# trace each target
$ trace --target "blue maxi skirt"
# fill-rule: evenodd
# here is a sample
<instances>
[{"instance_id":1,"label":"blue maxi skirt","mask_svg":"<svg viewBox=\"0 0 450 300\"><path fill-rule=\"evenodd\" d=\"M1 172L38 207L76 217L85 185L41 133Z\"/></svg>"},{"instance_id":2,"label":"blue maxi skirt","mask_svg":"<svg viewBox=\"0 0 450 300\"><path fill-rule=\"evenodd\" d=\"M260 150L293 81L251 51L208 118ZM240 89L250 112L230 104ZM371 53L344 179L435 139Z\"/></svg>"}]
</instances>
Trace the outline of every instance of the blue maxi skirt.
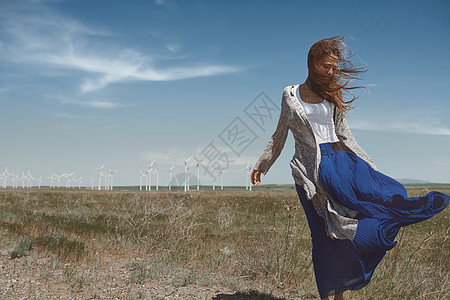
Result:
<instances>
[{"instance_id":1,"label":"blue maxi skirt","mask_svg":"<svg viewBox=\"0 0 450 300\"><path fill-rule=\"evenodd\" d=\"M334 151L331 143L319 144L321 152L321 162L319 166L319 178L323 187L334 200L358 212L358 224L356 234L353 240L332 239L326 234L324 220L317 214L311 201L307 200L304 190L301 186L296 185L298 195L306 214L311 231L312 242L313 246L312 255L316 281L321 299L347 290L357 290L368 284L376 267L382 259L387 251L393 248L396 244L394 240L401 227L425 220L440 212L448 205L450 196L437 191L433 191L422 197L408 197L404 186L395 180L373 169L363 160L353 153L345 151Z\"/></svg>"}]
</instances>

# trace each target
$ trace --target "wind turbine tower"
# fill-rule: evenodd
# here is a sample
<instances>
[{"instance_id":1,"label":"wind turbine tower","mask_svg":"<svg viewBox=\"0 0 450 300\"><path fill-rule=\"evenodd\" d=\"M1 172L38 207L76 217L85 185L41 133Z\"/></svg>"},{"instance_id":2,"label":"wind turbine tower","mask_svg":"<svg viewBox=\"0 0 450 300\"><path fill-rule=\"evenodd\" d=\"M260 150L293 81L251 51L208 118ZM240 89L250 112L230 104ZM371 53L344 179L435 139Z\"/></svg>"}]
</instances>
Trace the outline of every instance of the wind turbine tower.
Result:
<instances>
[{"instance_id":1,"label":"wind turbine tower","mask_svg":"<svg viewBox=\"0 0 450 300\"><path fill-rule=\"evenodd\" d=\"M189 176L188 172L188 167L187 163L194 157L192 156L190 157L184 161L185 169L185 177L184 188L184 192L187 192L189 189L189 180L188 176Z\"/></svg>"},{"instance_id":2,"label":"wind turbine tower","mask_svg":"<svg viewBox=\"0 0 450 300\"><path fill-rule=\"evenodd\" d=\"M171 188L171 183L172 175L172 171L175 166L174 164L170 169L169 167L169 180L168 189L170 192Z\"/></svg>"},{"instance_id":3,"label":"wind turbine tower","mask_svg":"<svg viewBox=\"0 0 450 300\"><path fill-rule=\"evenodd\" d=\"M252 166L251 168L250 163L248 163L245 169L246 173L246 190L248 190L252 191L252 185L250 181L250 177L252 169Z\"/></svg>"},{"instance_id":4,"label":"wind turbine tower","mask_svg":"<svg viewBox=\"0 0 450 300\"><path fill-rule=\"evenodd\" d=\"M93 169L98 170L98 190L101 190L101 178L104 177L103 171L102 171L105 165L105 163L99 168L95 168Z\"/></svg>"},{"instance_id":5,"label":"wind turbine tower","mask_svg":"<svg viewBox=\"0 0 450 300\"><path fill-rule=\"evenodd\" d=\"M202 165L203 161L201 161L197 163L197 191L199 191L199 182L200 178L199 173L199 167L201 163Z\"/></svg>"},{"instance_id":6,"label":"wind turbine tower","mask_svg":"<svg viewBox=\"0 0 450 300\"><path fill-rule=\"evenodd\" d=\"M145 170L144 173L141 168L140 170L139 174L140 172L139 178L140 176L140 191L142 191L142 179L144 176L146 181L147 180L146 178L146 174Z\"/></svg>"},{"instance_id":7,"label":"wind turbine tower","mask_svg":"<svg viewBox=\"0 0 450 300\"><path fill-rule=\"evenodd\" d=\"M146 190L152 191L151 190L151 178L153 171L152 172L152 167L155 162L155 160L154 160L148 165L148 169L146 171ZM148 186L147 184L148 182Z\"/></svg>"},{"instance_id":8,"label":"wind turbine tower","mask_svg":"<svg viewBox=\"0 0 450 300\"><path fill-rule=\"evenodd\" d=\"M104 190L109 190L110 182L110 178L112 177L108 174L109 175L105 175L104 178Z\"/></svg>"},{"instance_id":9,"label":"wind turbine tower","mask_svg":"<svg viewBox=\"0 0 450 300\"><path fill-rule=\"evenodd\" d=\"M152 174L156 174L156 189L158 192L159 180L159 169L160 168L156 167L154 173Z\"/></svg>"},{"instance_id":10,"label":"wind turbine tower","mask_svg":"<svg viewBox=\"0 0 450 300\"><path fill-rule=\"evenodd\" d=\"M191 190L190 189L190 175L191 177L190 171L190 167L188 164L187 171L187 191Z\"/></svg>"},{"instance_id":11,"label":"wind turbine tower","mask_svg":"<svg viewBox=\"0 0 450 300\"><path fill-rule=\"evenodd\" d=\"M55 174L54 174L49 177L45 177L48 179L50 179L50 183L49 187L52 188L56 187L54 185L54 180L55 180L57 175Z\"/></svg>"},{"instance_id":12,"label":"wind turbine tower","mask_svg":"<svg viewBox=\"0 0 450 300\"><path fill-rule=\"evenodd\" d=\"M212 172L212 189L215 190L215 180L216 178L214 172L214 168L211 168Z\"/></svg>"},{"instance_id":13,"label":"wind turbine tower","mask_svg":"<svg viewBox=\"0 0 450 300\"><path fill-rule=\"evenodd\" d=\"M13 186L11 187L16 188L17 188L18 175L12 175L12 182Z\"/></svg>"},{"instance_id":14,"label":"wind turbine tower","mask_svg":"<svg viewBox=\"0 0 450 300\"><path fill-rule=\"evenodd\" d=\"M91 183L91 190L94 190L94 183L96 179L92 177L90 177Z\"/></svg>"},{"instance_id":15,"label":"wind turbine tower","mask_svg":"<svg viewBox=\"0 0 450 300\"><path fill-rule=\"evenodd\" d=\"M76 182L78 185L78 189L82 189L81 188L82 177L81 176L77 179L74 178L74 186Z\"/></svg>"},{"instance_id":16,"label":"wind turbine tower","mask_svg":"<svg viewBox=\"0 0 450 300\"><path fill-rule=\"evenodd\" d=\"M119 171L117 170L110 170L110 175L109 173L110 178L110 182L109 189L110 190L112 191L113 189L113 181L114 173L116 173Z\"/></svg>"},{"instance_id":17,"label":"wind turbine tower","mask_svg":"<svg viewBox=\"0 0 450 300\"><path fill-rule=\"evenodd\" d=\"M60 180L62 176L63 178L63 175L57 175L57 188L60 188Z\"/></svg>"},{"instance_id":18,"label":"wind turbine tower","mask_svg":"<svg viewBox=\"0 0 450 300\"><path fill-rule=\"evenodd\" d=\"M19 180L22 180L22 188L25 188L25 178L26 178L23 172L22 171L22 175Z\"/></svg>"},{"instance_id":19,"label":"wind turbine tower","mask_svg":"<svg viewBox=\"0 0 450 300\"><path fill-rule=\"evenodd\" d=\"M221 190L223 190L223 174L227 171L221 170L219 170L219 172L221 176Z\"/></svg>"}]
</instances>

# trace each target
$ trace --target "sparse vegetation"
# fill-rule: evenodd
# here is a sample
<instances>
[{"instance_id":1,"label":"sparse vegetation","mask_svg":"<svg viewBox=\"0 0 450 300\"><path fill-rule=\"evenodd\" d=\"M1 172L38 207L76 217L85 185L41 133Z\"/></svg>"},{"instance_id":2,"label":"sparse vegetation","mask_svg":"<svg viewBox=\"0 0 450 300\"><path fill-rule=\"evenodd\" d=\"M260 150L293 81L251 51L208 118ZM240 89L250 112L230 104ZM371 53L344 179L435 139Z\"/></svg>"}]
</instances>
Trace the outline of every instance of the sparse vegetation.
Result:
<instances>
[{"instance_id":1,"label":"sparse vegetation","mask_svg":"<svg viewBox=\"0 0 450 300\"><path fill-rule=\"evenodd\" d=\"M17 247L11 252L10 257L13 258L18 258L27 255L30 250L32 249L33 245L33 239L29 238L23 238L19 243Z\"/></svg>"},{"instance_id":2,"label":"sparse vegetation","mask_svg":"<svg viewBox=\"0 0 450 300\"><path fill-rule=\"evenodd\" d=\"M119 191L115 192L68 190L0 190L0 242L4 245L16 245L10 253L10 258L27 259L27 253L35 252L49 259L47 271L37 275L40 280L49 280L55 276L62 276L74 291L86 293L94 297L106 292L96 286L103 280L115 285L121 275L112 271L112 264L117 264L116 269L125 274L127 280L121 283L127 291L127 299L143 299L146 293L137 287L156 282L177 288L195 285L227 287L251 299L314 299L317 295L312 265L309 227L294 189L288 188L273 189L239 190L188 192L172 191L149 192ZM372 281L365 289L347 294L346 299L445 299L450 295L449 277L450 273L449 212L448 207L444 212L424 222L402 229L397 239L399 244L388 253L376 271ZM408 188L409 195L419 195L425 192L422 188ZM450 193L450 188L442 187L441 192ZM114 293L109 289L109 296L114 297Z\"/></svg>"}]
</instances>

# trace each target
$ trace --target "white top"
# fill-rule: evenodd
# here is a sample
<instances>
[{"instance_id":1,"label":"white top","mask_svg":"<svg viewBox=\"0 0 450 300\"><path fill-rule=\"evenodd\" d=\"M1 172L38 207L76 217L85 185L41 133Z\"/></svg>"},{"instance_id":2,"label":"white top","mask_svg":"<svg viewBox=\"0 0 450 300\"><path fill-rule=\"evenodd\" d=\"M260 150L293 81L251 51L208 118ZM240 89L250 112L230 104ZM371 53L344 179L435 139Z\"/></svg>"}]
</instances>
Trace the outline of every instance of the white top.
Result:
<instances>
[{"instance_id":1,"label":"white top","mask_svg":"<svg viewBox=\"0 0 450 300\"><path fill-rule=\"evenodd\" d=\"M299 84L296 89L295 95L297 99L302 106L313 130L316 140L317 144L329 142L337 142L338 139L335 133L334 123L333 120L334 104L326 100L319 103L308 103L303 101L300 96L299 91Z\"/></svg>"}]
</instances>

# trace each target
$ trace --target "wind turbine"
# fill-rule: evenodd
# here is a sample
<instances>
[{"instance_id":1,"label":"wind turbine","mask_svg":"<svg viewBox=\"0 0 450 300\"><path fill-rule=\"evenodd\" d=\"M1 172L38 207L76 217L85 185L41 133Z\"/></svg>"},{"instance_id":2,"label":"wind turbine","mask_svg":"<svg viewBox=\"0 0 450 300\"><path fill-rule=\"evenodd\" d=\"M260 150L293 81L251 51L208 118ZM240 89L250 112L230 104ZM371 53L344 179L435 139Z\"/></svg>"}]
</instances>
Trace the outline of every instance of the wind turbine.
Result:
<instances>
[{"instance_id":1,"label":"wind turbine","mask_svg":"<svg viewBox=\"0 0 450 300\"><path fill-rule=\"evenodd\" d=\"M246 190L248 190L252 191L252 185L250 181L250 177L252 169L252 166L251 168L250 163L248 163L245 169L244 169L246 173Z\"/></svg>"},{"instance_id":2,"label":"wind turbine","mask_svg":"<svg viewBox=\"0 0 450 300\"><path fill-rule=\"evenodd\" d=\"M147 170L148 172L148 186L150 192L152 188L151 182L152 182L153 169L152 166L154 165L155 161L154 159L150 165L149 164L149 169Z\"/></svg>"},{"instance_id":3,"label":"wind turbine","mask_svg":"<svg viewBox=\"0 0 450 300\"><path fill-rule=\"evenodd\" d=\"M66 188L70 188L71 178L74 174L74 172L70 173L71 174L67 173L63 173L61 176L61 177L65 177L66 181Z\"/></svg>"},{"instance_id":4,"label":"wind turbine","mask_svg":"<svg viewBox=\"0 0 450 300\"><path fill-rule=\"evenodd\" d=\"M149 168L145 171L146 175L146 190L150 190L151 192L151 181L152 171L152 167L155 162L155 160L154 160L148 165L144 165L144 167L148 167Z\"/></svg>"},{"instance_id":5,"label":"wind turbine","mask_svg":"<svg viewBox=\"0 0 450 300\"><path fill-rule=\"evenodd\" d=\"M170 192L171 188L171 183L172 175L172 171L175 166L174 164L170 169L169 167L169 182L168 189Z\"/></svg>"},{"instance_id":6,"label":"wind turbine","mask_svg":"<svg viewBox=\"0 0 450 300\"><path fill-rule=\"evenodd\" d=\"M199 172L199 168L200 164L201 164L205 161L200 161L198 162L197 163L197 191L199 191L199 179L200 181L199 177L200 179Z\"/></svg>"},{"instance_id":7,"label":"wind turbine","mask_svg":"<svg viewBox=\"0 0 450 300\"><path fill-rule=\"evenodd\" d=\"M140 171L140 176L139 174L140 182L140 191L142 191L142 177L145 177L146 179L146 174L145 170L144 173L141 168Z\"/></svg>"},{"instance_id":8,"label":"wind turbine","mask_svg":"<svg viewBox=\"0 0 450 300\"><path fill-rule=\"evenodd\" d=\"M184 188L184 192L188 192L186 191L189 190L189 180L188 175L189 177L188 172L189 172L187 164L193 157L192 155L191 157L190 157L184 161L185 171L185 177Z\"/></svg>"},{"instance_id":9,"label":"wind turbine","mask_svg":"<svg viewBox=\"0 0 450 300\"><path fill-rule=\"evenodd\" d=\"M25 178L26 178L23 172L22 171L22 175L19 180L22 180L22 188L25 188Z\"/></svg>"},{"instance_id":10,"label":"wind turbine","mask_svg":"<svg viewBox=\"0 0 450 300\"><path fill-rule=\"evenodd\" d=\"M5 170L6 176L10 176L8 177L13 178L14 176L14 174L10 173L7 171L7 167L5 167Z\"/></svg>"},{"instance_id":11,"label":"wind turbine","mask_svg":"<svg viewBox=\"0 0 450 300\"><path fill-rule=\"evenodd\" d=\"M158 192L159 180L159 169L160 168L156 167L154 172L153 173L154 176L156 173L156 189Z\"/></svg>"},{"instance_id":12,"label":"wind turbine","mask_svg":"<svg viewBox=\"0 0 450 300\"><path fill-rule=\"evenodd\" d=\"M90 177L91 183L91 190L94 190L94 183L96 179L97 178Z\"/></svg>"},{"instance_id":13,"label":"wind turbine","mask_svg":"<svg viewBox=\"0 0 450 300\"><path fill-rule=\"evenodd\" d=\"M17 183L19 176L17 175L12 174L12 180L13 188L17 188Z\"/></svg>"},{"instance_id":14,"label":"wind turbine","mask_svg":"<svg viewBox=\"0 0 450 300\"><path fill-rule=\"evenodd\" d=\"M60 188L60 180L62 176L63 178L63 175L56 175L57 183L57 188Z\"/></svg>"},{"instance_id":15,"label":"wind turbine","mask_svg":"<svg viewBox=\"0 0 450 300\"><path fill-rule=\"evenodd\" d=\"M74 175L70 176L72 177L71 180L72 184L72 188L75 188L76 179Z\"/></svg>"},{"instance_id":16,"label":"wind turbine","mask_svg":"<svg viewBox=\"0 0 450 300\"><path fill-rule=\"evenodd\" d=\"M73 181L73 186L75 189L75 183L79 184L78 185L78 188L81 189L81 184L82 178L81 176L77 179L76 180L74 176Z\"/></svg>"},{"instance_id":17,"label":"wind turbine","mask_svg":"<svg viewBox=\"0 0 450 300\"><path fill-rule=\"evenodd\" d=\"M58 175L57 174L53 174L52 177L53 177L52 181L53 179L53 188L57 187L56 186L57 181L58 183ZM56 184L55 182L56 180Z\"/></svg>"},{"instance_id":18,"label":"wind turbine","mask_svg":"<svg viewBox=\"0 0 450 300\"><path fill-rule=\"evenodd\" d=\"M63 173L62 176L63 177L65 178L65 187L68 188L70 187L70 178L69 174L65 173Z\"/></svg>"},{"instance_id":19,"label":"wind turbine","mask_svg":"<svg viewBox=\"0 0 450 300\"><path fill-rule=\"evenodd\" d=\"M221 176L221 190L223 190L223 174L227 171L221 170L219 170L219 172Z\"/></svg>"},{"instance_id":20,"label":"wind turbine","mask_svg":"<svg viewBox=\"0 0 450 300\"><path fill-rule=\"evenodd\" d=\"M41 176L37 179L38 183L38 188L40 189L42 181L42 176Z\"/></svg>"},{"instance_id":21,"label":"wind turbine","mask_svg":"<svg viewBox=\"0 0 450 300\"><path fill-rule=\"evenodd\" d=\"M113 188L113 179L114 173L116 173L119 171L117 170L110 170L109 175L110 179L109 190L111 190L112 192Z\"/></svg>"},{"instance_id":22,"label":"wind turbine","mask_svg":"<svg viewBox=\"0 0 450 300\"><path fill-rule=\"evenodd\" d=\"M7 184L7 177L12 177L12 174L9 173L6 166L5 167L5 171L1 174L0 175L0 176L3 180L3 188L6 188Z\"/></svg>"},{"instance_id":23,"label":"wind turbine","mask_svg":"<svg viewBox=\"0 0 450 300\"><path fill-rule=\"evenodd\" d=\"M190 189L190 175L191 177L190 171L190 167L188 164L187 169L187 191L191 190Z\"/></svg>"},{"instance_id":24,"label":"wind turbine","mask_svg":"<svg viewBox=\"0 0 450 300\"><path fill-rule=\"evenodd\" d=\"M214 174L214 168L213 167L211 168L212 172L212 187L214 191L215 189L215 180L216 178Z\"/></svg>"},{"instance_id":25,"label":"wind turbine","mask_svg":"<svg viewBox=\"0 0 450 300\"><path fill-rule=\"evenodd\" d=\"M4 188L6 188L7 184L7 179L8 177L12 177L12 174L8 172L7 168L5 165L5 169L4 173L1 174L4 174L5 178L4 179Z\"/></svg>"},{"instance_id":26,"label":"wind turbine","mask_svg":"<svg viewBox=\"0 0 450 300\"><path fill-rule=\"evenodd\" d=\"M108 174L109 175L105 175L104 178L104 190L109 190L110 180L111 176Z\"/></svg>"},{"instance_id":27,"label":"wind turbine","mask_svg":"<svg viewBox=\"0 0 450 300\"><path fill-rule=\"evenodd\" d=\"M54 187L54 181L56 174L54 174L48 177L45 178L50 179L50 183L49 187L52 188Z\"/></svg>"},{"instance_id":28,"label":"wind turbine","mask_svg":"<svg viewBox=\"0 0 450 300\"><path fill-rule=\"evenodd\" d=\"M36 179L35 178L31 176L29 169L26 176L28 179L28 188L31 188L32 187L32 183L33 179L34 181L38 180Z\"/></svg>"},{"instance_id":29,"label":"wind turbine","mask_svg":"<svg viewBox=\"0 0 450 300\"><path fill-rule=\"evenodd\" d=\"M101 178L104 177L103 171L102 171L105 165L105 164L106 163L102 164L100 168L95 168L93 169L98 170L98 190L101 190Z\"/></svg>"}]
</instances>

